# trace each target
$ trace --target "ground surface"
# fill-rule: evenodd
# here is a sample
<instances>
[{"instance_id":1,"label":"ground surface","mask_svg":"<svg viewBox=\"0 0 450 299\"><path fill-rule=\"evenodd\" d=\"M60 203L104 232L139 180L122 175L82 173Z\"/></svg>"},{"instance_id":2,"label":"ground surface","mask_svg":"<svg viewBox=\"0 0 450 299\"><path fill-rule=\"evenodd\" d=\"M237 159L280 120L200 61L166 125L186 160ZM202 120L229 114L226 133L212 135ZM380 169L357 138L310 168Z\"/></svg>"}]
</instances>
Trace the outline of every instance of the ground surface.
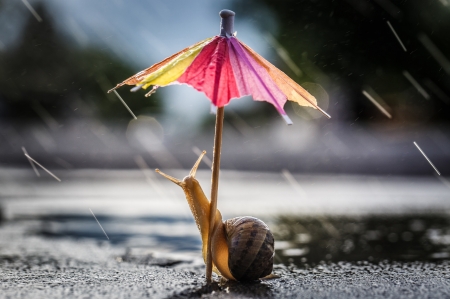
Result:
<instances>
[{"instance_id":1,"label":"ground surface","mask_svg":"<svg viewBox=\"0 0 450 299\"><path fill-rule=\"evenodd\" d=\"M90 240L79 241L60 239L52 239L24 234L24 228L28 226L21 222L12 222L2 226L0 230L0 289L0 298L189 298L381 298L450 298L450 262L433 263L425 262L382 263L372 264L365 262L351 264L342 262L318 265L309 269L302 269L277 265L274 272L281 277L252 284L229 283L215 284L211 288L205 287L203 271L204 267L193 259L179 260L169 255L163 258L139 257L126 253L124 248Z\"/></svg>"},{"instance_id":2,"label":"ground surface","mask_svg":"<svg viewBox=\"0 0 450 299\"><path fill-rule=\"evenodd\" d=\"M64 182L59 183L50 178L35 178L30 170L3 169L0 173L0 197L4 218L0 225L0 298L289 298L450 298L450 234L447 224L449 190L445 183L434 178L398 178L329 176L311 177L256 173L223 173L222 209L227 218L254 212L264 220L273 223L276 214L306 215L320 219L321 230L308 225L314 221L299 222L306 231L298 231L298 222L289 218L284 224L294 221L292 233L303 237L294 242L279 242L277 253L297 249L292 260L300 259L306 252L292 246L302 246L314 251L321 243L306 238L314 229L324 236L334 230L334 238L346 246L337 246L336 257L332 257L326 262L302 262L289 266L277 264L273 272L280 277L251 284L224 282L205 287L204 267L199 254L199 237L178 187L157 177L149 177L140 172L122 171L118 172L86 171L58 172ZM363 258L350 263L337 260L351 245L346 239L370 240L366 245L358 241L353 248L364 250L368 248L398 248L412 244L434 245L437 249L419 258L400 261L369 261ZM419 212L428 213L439 211L440 221L422 220L405 218L402 230L410 230L409 234L397 233L398 240L392 239L396 226L383 221L384 227L370 226L364 220L365 214L391 212L392 216ZM335 215L350 215L359 221L340 225ZM90 213L89 208L95 211L110 239L107 239ZM172 175L182 178L184 171L173 171ZM200 172L199 179L207 179L208 174ZM346 232L349 227L363 229ZM251 192L259 194L257 198L250 196ZM270 199L278 195L277 203Z\"/></svg>"}]
</instances>

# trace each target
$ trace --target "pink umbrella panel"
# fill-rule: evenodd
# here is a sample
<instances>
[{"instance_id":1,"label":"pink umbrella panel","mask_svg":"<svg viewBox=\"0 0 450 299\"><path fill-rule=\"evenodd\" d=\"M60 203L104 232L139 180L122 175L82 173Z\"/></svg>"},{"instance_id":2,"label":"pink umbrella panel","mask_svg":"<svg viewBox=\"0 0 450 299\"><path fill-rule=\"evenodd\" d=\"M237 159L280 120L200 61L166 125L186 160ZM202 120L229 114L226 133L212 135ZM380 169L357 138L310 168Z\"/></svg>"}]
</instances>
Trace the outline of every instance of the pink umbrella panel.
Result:
<instances>
[{"instance_id":1,"label":"pink umbrella panel","mask_svg":"<svg viewBox=\"0 0 450 299\"><path fill-rule=\"evenodd\" d=\"M154 92L156 88L173 84L187 84L204 93L210 99L213 108L223 107L229 103L231 99L238 98L251 95L255 101L266 101L273 105L288 124L292 124L283 107L287 100L296 102L300 105L317 109L329 118L331 117L318 106L316 98L309 93L289 77L235 37L216 36L204 40L177 53L129 78L116 86L111 91L124 85L137 85L131 91L135 91L141 88L145 89L153 85L153 89L147 96Z\"/></svg>"}]
</instances>

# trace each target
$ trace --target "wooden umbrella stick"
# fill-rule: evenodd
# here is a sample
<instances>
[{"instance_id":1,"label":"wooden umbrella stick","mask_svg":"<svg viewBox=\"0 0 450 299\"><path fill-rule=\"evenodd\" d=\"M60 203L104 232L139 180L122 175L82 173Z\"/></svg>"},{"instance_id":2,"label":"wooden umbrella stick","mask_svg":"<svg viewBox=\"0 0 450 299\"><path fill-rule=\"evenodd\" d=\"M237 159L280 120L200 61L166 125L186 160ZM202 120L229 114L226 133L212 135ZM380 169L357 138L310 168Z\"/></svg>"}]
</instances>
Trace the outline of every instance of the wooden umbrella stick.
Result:
<instances>
[{"instance_id":1,"label":"wooden umbrella stick","mask_svg":"<svg viewBox=\"0 0 450 299\"><path fill-rule=\"evenodd\" d=\"M212 175L211 184L211 191L210 214L210 227L209 231L207 251L206 270L206 279L209 284L212 280L212 263L211 240L212 232L214 227L217 205L218 189L219 179L220 161L222 141L223 124L224 116L224 107L218 107L216 117L215 131L215 135L213 153Z\"/></svg>"},{"instance_id":2,"label":"wooden umbrella stick","mask_svg":"<svg viewBox=\"0 0 450 299\"><path fill-rule=\"evenodd\" d=\"M219 179L220 161L222 141L223 124L224 116L224 107L218 107L216 114L215 135L213 153L212 175L211 184L210 218L206 262L206 279L209 284L212 280L212 258L211 239L214 226L217 207L218 187ZM221 18L220 30L221 29L220 35L224 37L231 37L234 29L234 20L235 12L228 10L222 10L219 14ZM215 87L217 93L217 85Z\"/></svg>"}]
</instances>

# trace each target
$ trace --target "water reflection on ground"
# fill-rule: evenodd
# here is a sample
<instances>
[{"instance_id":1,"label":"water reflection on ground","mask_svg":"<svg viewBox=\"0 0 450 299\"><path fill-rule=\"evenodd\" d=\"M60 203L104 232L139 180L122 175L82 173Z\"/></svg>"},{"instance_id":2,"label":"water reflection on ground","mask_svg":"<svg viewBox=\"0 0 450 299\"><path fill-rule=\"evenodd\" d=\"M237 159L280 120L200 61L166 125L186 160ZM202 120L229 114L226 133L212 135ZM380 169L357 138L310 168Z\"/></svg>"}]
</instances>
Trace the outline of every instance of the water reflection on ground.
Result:
<instances>
[{"instance_id":1,"label":"water reflection on ground","mask_svg":"<svg viewBox=\"0 0 450 299\"><path fill-rule=\"evenodd\" d=\"M329 175L321 176L290 175L289 180L280 173L222 171L219 208L224 219L247 215L258 217L267 223L275 235L276 245L275 263L296 264L302 267L308 267L321 262L398 260L407 261L450 259L450 204L448 187L433 177L397 177ZM101 243L107 242L123 251L124 255L117 258L145 264L150 253L154 258L158 254L178 254L182 257L201 258L201 244L200 235L181 191L176 186L148 170L146 174L152 179L152 184L147 183L144 173L134 170L76 170L58 173L64 180L60 183L49 177L35 177L31 169L0 169L0 204L3 208L5 227L18 227L27 234L54 239L96 240ZM197 177L203 186L208 186L211 172L199 170ZM169 170L170 175L180 178L187 174L187 170ZM106 232L106 236L91 213L91 209Z\"/></svg>"},{"instance_id":2,"label":"water reflection on ground","mask_svg":"<svg viewBox=\"0 0 450 299\"><path fill-rule=\"evenodd\" d=\"M135 247L140 247L157 248L163 251L170 251L177 252L197 250L201 248L201 241L193 219L170 217L139 217L133 218L98 215L96 216L103 227L107 228L107 235L104 234L92 216L86 215L55 215L41 216L37 217L38 224L29 232L47 237L66 238L89 238L104 241L108 241L114 244ZM16 219L21 220L31 219L29 217Z\"/></svg>"},{"instance_id":3,"label":"water reflection on ground","mask_svg":"<svg viewBox=\"0 0 450 299\"><path fill-rule=\"evenodd\" d=\"M425 260L448 259L450 255L450 218L447 214L440 215L403 215L352 217L280 217L274 230L277 241L276 254L279 262L308 266L323 261L361 261L402 260L406 261L417 260Z\"/></svg>"},{"instance_id":4,"label":"water reflection on ground","mask_svg":"<svg viewBox=\"0 0 450 299\"><path fill-rule=\"evenodd\" d=\"M450 259L450 217L445 214L435 214L433 215L409 215L334 217L325 216L303 217L279 216L272 227L276 240L276 263L293 264L307 268L323 262L356 261L370 261L377 262L385 260L398 261L431 260ZM129 252L122 259L131 259L137 263L146 263L145 248L162 251L176 253L201 251L201 242L193 220L167 217L141 217L133 218L106 216L98 215L98 219L108 230L109 241L114 244L127 247ZM30 233L52 238L88 238L100 240L107 240L92 217L80 215L65 215L63 216L41 216L33 219L28 216L14 221L38 221Z\"/></svg>"}]
</instances>

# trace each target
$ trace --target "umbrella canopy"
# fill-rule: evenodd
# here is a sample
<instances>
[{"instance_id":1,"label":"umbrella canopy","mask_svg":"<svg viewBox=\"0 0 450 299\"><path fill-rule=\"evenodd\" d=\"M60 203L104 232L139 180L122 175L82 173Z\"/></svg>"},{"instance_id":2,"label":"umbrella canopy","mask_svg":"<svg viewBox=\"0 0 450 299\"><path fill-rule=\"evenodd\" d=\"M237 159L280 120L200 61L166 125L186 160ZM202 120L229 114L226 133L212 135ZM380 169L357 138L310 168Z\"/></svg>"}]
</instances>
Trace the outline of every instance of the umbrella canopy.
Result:
<instances>
[{"instance_id":1,"label":"umbrella canopy","mask_svg":"<svg viewBox=\"0 0 450 299\"><path fill-rule=\"evenodd\" d=\"M116 86L113 90L124 85L137 85L132 91L152 86L157 87L175 84L186 84L204 93L212 101L213 108L226 106L232 99L251 95L255 101L266 101L273 105L288 124L292 124L283 107L287 100L293 101L303 106L312 107L319 110L327 117L331 117L318 106L316 98L309 93L285 74L234 36L221 35L206 39L195 44L134 75ZM153 93L154 89L148 95Z\"/></svg>"}]
</instances>

